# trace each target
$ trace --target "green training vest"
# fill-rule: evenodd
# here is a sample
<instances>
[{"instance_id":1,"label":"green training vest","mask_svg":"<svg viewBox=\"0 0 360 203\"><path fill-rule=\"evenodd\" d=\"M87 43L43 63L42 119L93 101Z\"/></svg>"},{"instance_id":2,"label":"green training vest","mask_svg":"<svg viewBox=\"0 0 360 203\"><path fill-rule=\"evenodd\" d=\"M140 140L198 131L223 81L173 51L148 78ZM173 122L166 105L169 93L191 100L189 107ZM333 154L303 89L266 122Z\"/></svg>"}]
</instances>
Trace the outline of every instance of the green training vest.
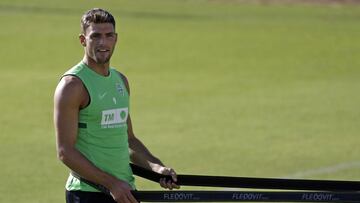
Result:
<instances>
[{"instance_id":1,"label":"green training vest","mask_svg":"<svg viewBox=\"0 0 360 203\"><path fill-rule=\"evenodd\" d=\"M82 81L88 92L90 97L90 102L88 106L79 111L79 117L78 132L76 144L76 148L91 162L100 169L124 181L128 182L133 189L135 189L134 178L131 169L129 165L130 161L128 143L127 124L127 120L129 113L129 95L122 78L115 69L109 68L109 76L103 76L95 72L82 62L69 70L63 75L72 75L78 77ZM76 178L70 174L66 184L66 189L69 191L77 190L99 192L99 191Z\"/></svg>"}]
</instances>

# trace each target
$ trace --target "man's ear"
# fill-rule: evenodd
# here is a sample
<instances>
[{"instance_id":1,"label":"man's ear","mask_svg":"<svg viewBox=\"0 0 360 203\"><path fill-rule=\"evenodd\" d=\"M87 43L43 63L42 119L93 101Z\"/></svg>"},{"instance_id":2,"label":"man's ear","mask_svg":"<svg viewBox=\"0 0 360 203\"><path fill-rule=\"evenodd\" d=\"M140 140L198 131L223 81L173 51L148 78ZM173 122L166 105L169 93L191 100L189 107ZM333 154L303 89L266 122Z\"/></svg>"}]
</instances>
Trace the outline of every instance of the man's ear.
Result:
<instances>
[{"instance_id":1,"label":"man's ear","mask_svg":"<svg viewBox=\"0 0 360 203\"><path fill-rule=\"evenodd\" d=\"M81 45L85 47L86 45L86 38L84 34L79 34L79 38Z\"/></svg>"}]
</instances>

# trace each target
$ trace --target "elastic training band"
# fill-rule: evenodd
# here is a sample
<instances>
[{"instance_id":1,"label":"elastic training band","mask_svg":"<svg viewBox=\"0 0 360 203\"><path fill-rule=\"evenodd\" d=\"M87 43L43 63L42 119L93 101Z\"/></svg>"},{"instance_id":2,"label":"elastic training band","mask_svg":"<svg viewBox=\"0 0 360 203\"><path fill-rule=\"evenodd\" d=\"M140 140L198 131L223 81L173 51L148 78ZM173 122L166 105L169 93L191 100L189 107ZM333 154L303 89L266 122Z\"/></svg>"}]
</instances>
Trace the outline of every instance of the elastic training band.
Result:
<instances>
[{"instance_id":1,"label":"elastic training band","mask_svg":"<svg viewBox=\"0 0 360 203\"><path fill-rule=\"evenodd\" d=\"M328 192L269 192L237 191L239 192L233 191L133 191L132 193L137 200L143 202L330 202L355 203L355 202L359 203L360 199L360 193Z\"/></svg>"},{"instance_id":2,"label":"elastic training band","mask_svg":"<svg viewBox=\"0 0 360 203\"><path fill-rule=\"evenodd\" d=\"M246 187L266 189L284 189L288 190L292 188L299 190L318 190L318 192L314 191L226 191L132 191L133 196L139 201L144 202L331 202L356 203L360 203L360 192L353 192L358 189L358 182L352 181L334 181L312 180L302 180L280 179L258 178L227 177L219 176L177 175L178 180L177 184L182 185L221 187ZM170 178L170 176L165 176L132 164L131 165L134 174L147 179L158 182L162 178ZM71 174L77 178L98 190L108 195L111 195L109 190L105 187L99 184L94 183L83 178L74 172ZM226 182L216 182L221 180ZM351 189L350 186L356 186Z\"/></svg>"},{"instance_id":3,"label":"elastic training band","mask_svg":"<svg viewBox=\"0 0 360 203\"><path fill-rule=\"evenodd\" d=\"M217 176L188 175L177 175L177 180L176 184L184 186L194 186L217 187L243 188L264 189L300 190L328 191L360 191L360 181L346 181L324 180L316 180L294 179L261 178L239 177ZM136 175L155 182L159 182L160 178L165 178L172 181L171 176L167 176L160 174L154 172L133 164L130 164L133 172Z\"/></svg>"},{"instance_id":4,"label":"elastic training band","mask_svg":"<svg viewBox=\"0 0 360 203\"><path fill-rule=\"evenodd\" d=\"M132 191L133 196L140 202L331 202L354 203L360 203L360 193L350 192L279 192L273 192L264 191L260 192L248 191ZM98 190L108 195L111 195L109 190L103 186L84 179L75 174L76 177Z\"/></svg>"}]
</instances>

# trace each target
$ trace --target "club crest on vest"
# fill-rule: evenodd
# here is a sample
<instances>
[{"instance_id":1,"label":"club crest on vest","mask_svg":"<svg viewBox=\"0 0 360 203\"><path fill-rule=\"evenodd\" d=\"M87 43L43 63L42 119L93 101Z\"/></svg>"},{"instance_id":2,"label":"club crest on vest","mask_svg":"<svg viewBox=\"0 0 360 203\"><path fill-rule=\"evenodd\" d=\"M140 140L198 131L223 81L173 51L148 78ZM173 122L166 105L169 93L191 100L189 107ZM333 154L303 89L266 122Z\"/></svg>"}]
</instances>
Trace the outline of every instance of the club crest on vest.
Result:
<instances>
[{"instance_id":1,"label":"club crest on vest","mask_svg":"<svg viewBox=\"0 0 360 203\"><path fill-rule=\"evenodd\" d=\"M121 96L125 96L124 88L121 83L116 83L116 88L119 93Z\"/></svg>"}]
</instances>

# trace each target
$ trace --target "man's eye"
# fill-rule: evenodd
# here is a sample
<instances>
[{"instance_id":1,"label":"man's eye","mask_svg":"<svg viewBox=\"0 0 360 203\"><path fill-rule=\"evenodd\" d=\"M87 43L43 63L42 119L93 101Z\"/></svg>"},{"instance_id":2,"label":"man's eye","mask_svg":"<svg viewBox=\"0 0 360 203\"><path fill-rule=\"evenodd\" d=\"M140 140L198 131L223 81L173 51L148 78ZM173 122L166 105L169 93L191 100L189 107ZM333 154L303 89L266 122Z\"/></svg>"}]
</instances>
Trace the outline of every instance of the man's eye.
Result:
<instances>
[{"instance_id":1,"label":"man's eye","mask_svg":"<svg viewBox=\"0 0 360 203\"><path fill-rule=\"evenodd\" d=\"M97 39L100 38L100 35L91 35L92 40L93 39Z\"/></svg>"}]
</instances>

